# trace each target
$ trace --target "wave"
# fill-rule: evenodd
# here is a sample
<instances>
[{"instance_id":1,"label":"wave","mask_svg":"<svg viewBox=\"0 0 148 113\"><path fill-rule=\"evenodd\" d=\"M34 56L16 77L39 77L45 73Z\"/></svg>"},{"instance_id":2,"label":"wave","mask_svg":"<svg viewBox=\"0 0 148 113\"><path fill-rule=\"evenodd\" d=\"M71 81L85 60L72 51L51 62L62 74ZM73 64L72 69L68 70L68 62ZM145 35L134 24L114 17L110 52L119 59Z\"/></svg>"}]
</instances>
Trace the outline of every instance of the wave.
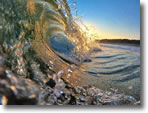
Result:
<instances>
[{"instance_id":1,"label":"wave","mask_svg":"<svg viewBox=\"0 0 148 113\"><path fill-rule=\"evenodd\" d=\"M97 71L98 72L93 72L87 71L85 72L96 74L110 75L120 74L118 73L122 74L120 73L127 71L129 72L130 70L133 71L137 69L138 67L139 69L139 65L126 65L128 66L121 67L117 66L109 67L105 67L99 68L101 67L95 67L100 69ZM98 71L101 70L102 70L105 69L104 71ZM95 68L94 66L93 68ZM118 68L117 69L117 67L118 67ZM132 73L131 72L131 74L132 74Z\"/></svg>"},{"instance_id":2,"label":"wave","mask_svg":"<svg viewBox=\"0 0 148 113\"><path fill-rule=\"evenodd\" d=\"M52 71L58 75L59 73L63 72L62 78L73 86L79 86L92 85L98 87L106 87L105 81L111 82L111 79L104 78L100 79L100 75L98 78L97 74L110 75L116 75L122 71L128 70L129 73L125 75L122 81L130 80L139 76L133 74L128 80L128 78L130 72L130 68L138 69L139 65L125 65L126 63L130 64L130 61L135 61L134 58L121 53L111 54L105 54L96 56L92 58L91 67L87 70L83 68L82 64L85 65L84 61L90 61L89 57L90 53L94 52L104 53L104 51L100 51L100 49L95 49L97 44L88 38L90 37L95 39L94 37L87 34L82 28L82 26L87 28L81 21L81 19L77 19L80 17L74 17L71 13L71 8L66 0L5 0L0 0L0 13L3 14L0 18L2 26L2 35L0 38L0 53L2 48L4 52L8 54L9 60L9 67L12 67L11 64L13 65L17 62L17 66L12 70L19 75L25 75L26 78L33 77L27 73L25 66L28 65L31 67L32 62L36 62L41 65L46 64L50 71ZM108 65L117 63L116 62L120 60L122 64L108 66ZM106 46L113 49L119 48L117 46L110 47L111 45ZM96 68L100 65L100 71ZM44 65L42 71L45 72ZM26 68L30 71L31 73L31 68ZM75 2L71 1L72 5ZM110 84L107 85L111 88ZM88 62L86 66L89 66ZM120 48L121 49L127 49L125 48ZM95 76L90 76L93 74ZM125 60L126 62L121 61ZM124 59L128 59L127 61ZM88 70L91 69L91 71Z\"/></svg>"},{"instance_id":3,"label":"wave","mask_svg":"<svg viewBox=\"0 0 148 113\"><path fill-rule=\"evenodd\" d=\"M27 8L28 12L35 24L35 40L38 40L35 42L45 42L48 47L48 49L51 49L57 55L66 60L72 63L76 64L80 64L83 62L85 55L86 57L89 51L89 48L87 44L87 37L84 32L83 33L80 27L75 21L71 13L70 7L69 6L66 0L49 0L51 1L43 0L28 0L27 4ZM45 41L40 41L41 39Z\"/></svg>"},{"instance_id":4,"label":"wave","mask_svg":"<svg viewBox=\"0 0 148 113\"><path fill-rule=\"evenodd\" d=\"M74 68L81 65L90 51L94 47L89 46L90 40L89 40L86 32L82 30L81 26L86 27L81 21L77 19L77 17L74 18L71 13L71 9L67 0L18 0L12 1L6 0L2 0L0 8L3 12L3 16L0 17L3 22L3 30L5 30L1 39L3 43L2 44L5 50L3 51L9 52L13 59L21 56L26 58L35 60L39 58L40 62L42 61L49 66L49 69L57 73L64 69L64 74L63 78L69 82L70 81L72 85L76 84L81 86L81 84L84 85L88 83L89 78L93 78L86 74L87 73L82 72L80 68ZM24 65L20 65L21 70L26 65L24 60ZM33 56L34 51L37 56ZM71 73L71 77L66 77ZM73 69L72 73L68 71ZM72 0L71 3L75 3Z\"/></svg>"}]
</instances>

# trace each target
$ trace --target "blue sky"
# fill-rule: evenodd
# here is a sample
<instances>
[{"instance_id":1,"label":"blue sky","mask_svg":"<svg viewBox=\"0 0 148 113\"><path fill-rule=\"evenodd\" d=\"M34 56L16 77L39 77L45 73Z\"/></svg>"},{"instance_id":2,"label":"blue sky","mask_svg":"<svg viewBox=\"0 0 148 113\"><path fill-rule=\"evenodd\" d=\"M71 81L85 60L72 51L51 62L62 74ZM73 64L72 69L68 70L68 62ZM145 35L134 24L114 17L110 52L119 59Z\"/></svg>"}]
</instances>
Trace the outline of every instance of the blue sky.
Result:
<instances>
[{"instance_id":1,"label":"blue sky","mask_svg":"<svg viewBox=\"0 0 148 113\"><path fill-rule=\"evenodd\" d=\"M86 23L93 25L101 31L99 32L103 32L104 34L108 34L107 37L103 37L105 38L109 38L110 35L113 36L121 38L138 39L140 39L140 0L77 0L77 4L78 14L80 16L82 16L82 20Z\"/></svg>"}]
</instances>

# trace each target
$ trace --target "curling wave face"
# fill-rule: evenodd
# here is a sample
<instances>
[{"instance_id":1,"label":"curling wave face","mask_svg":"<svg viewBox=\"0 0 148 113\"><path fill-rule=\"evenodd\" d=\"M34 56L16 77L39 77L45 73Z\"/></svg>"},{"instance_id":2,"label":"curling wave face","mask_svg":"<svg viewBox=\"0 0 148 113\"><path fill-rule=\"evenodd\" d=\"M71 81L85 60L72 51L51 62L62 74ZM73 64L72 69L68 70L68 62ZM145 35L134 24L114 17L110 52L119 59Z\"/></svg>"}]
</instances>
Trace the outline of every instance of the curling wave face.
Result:
<instances>
[{"instance_id":1,"label":"curling wave face","mask_svg":"<svg viewBox=\"0 0 148 113\"><path fill-rule=\"evenodd\" d=\"M88 49L86 45L87 42L86 37L82 36L84 35L81 31L79 26L76 23L73 18L71 14L70 9L66 0L52 0L48 1L40 0L28 0L27 5L27 9L30 15L35 22L35 30L37 35L41 35L40 36L39 38L44 40L45 43L58 55L66 60L72 62L70 63L80 64L84 56L88 53Z\"/></svg>"},{"instance_id":2,"label":"curling wave face","mask_svg":"<svg viewBox=\"0 0 148 113\"><path fill-rule=\"evenodd\" d=\"M4 15L2 18L4 26L5 31L3 37L1 38L4 46L5 51L10 51L13 56L20 57L19 53L25 54L28 48L33 47L38 57L41 58L44 63L48 65L50 69L57 73L64 70L63 78L74 86L78 86L93 85L100 88L102 81L104 84L104 80L97 77L103 74L104 76L109 75L118 74L122 69L118 69L118 65L124 69L128 68L131 66L126 67L126 65L120 64L114 66L108 65L115 60L120 59L124 59L124 54L123 56L118 53L111 55L106 56L104 55L99 55L92 59L92 63L96 58L98 61L83 72L82 68L85 64L80 67L84 60L84 59L88 54L91 48L88 44L87 36L76 22L71 14L70 8L66 0L15 0L17 1L2 0L3 4L1 7L5 9ZM14 6L18 4L17 8L12 6L11 2L16 2ZM103 62L100 61L101 57L103 58ZM107 63L107 67L104 67L105 63ZM104 64L100 67L101 63ZM23 48L23 51L19 50ZM87 66L83 67L87 69ZM102 71L98 71L98 67L100 70ZM11 39L9 38L11 34ZM22 67L24 65L19 65ZM137 68L138 66L133 67ZM106 83L103 85L106 86ZM87 75L86 70L88 73ZM96 76L90 76L95 75ZM122 88L125 89L125 87ZM28 42L25 41L30 41ZM99 68L98 66L99 63Z\"/></svg>"}]
</instances>

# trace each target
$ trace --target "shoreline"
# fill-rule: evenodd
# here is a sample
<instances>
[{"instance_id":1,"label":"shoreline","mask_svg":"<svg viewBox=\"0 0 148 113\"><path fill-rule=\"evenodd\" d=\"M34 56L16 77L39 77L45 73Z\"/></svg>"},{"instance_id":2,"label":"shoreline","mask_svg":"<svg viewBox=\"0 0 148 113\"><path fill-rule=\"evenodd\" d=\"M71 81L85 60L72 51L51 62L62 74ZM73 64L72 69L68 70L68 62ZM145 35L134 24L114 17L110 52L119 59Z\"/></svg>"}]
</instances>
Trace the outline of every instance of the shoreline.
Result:
<instances>
[{"instance_id":1,"label":"shoreline","mask_svg":"<svg viewBox=\"0 0 148 113\"><path fill-rule=\"evenodd\" d=\"M121 39L104 39L102 40L96 40L96 42L108 44L115 44L122 45L135 46L140 46L140 40L135 40Z\"/></svg>"}]
</instances>

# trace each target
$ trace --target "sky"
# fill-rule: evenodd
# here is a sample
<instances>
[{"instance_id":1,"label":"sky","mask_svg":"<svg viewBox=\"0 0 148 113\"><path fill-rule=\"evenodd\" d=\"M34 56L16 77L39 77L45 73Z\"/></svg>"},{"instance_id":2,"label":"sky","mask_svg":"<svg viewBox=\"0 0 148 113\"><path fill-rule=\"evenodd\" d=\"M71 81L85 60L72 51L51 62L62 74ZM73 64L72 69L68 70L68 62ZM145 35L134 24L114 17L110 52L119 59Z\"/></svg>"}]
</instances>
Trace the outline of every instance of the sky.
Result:
<instances>
[{"instance_id":1,"label":"sky","mask_svg":"<svg viewBox=\"0 0 148 113\"><path fill-rule=\"evenodd\" d=\"M87 24L95 27L99 36L100 39L108 38L111 39L119 38L126 39L140 39L140 0L77 0L77 2L78 16L82 16L82 19L86 25L88 25Z\"/></svg>"}]
</instances>

